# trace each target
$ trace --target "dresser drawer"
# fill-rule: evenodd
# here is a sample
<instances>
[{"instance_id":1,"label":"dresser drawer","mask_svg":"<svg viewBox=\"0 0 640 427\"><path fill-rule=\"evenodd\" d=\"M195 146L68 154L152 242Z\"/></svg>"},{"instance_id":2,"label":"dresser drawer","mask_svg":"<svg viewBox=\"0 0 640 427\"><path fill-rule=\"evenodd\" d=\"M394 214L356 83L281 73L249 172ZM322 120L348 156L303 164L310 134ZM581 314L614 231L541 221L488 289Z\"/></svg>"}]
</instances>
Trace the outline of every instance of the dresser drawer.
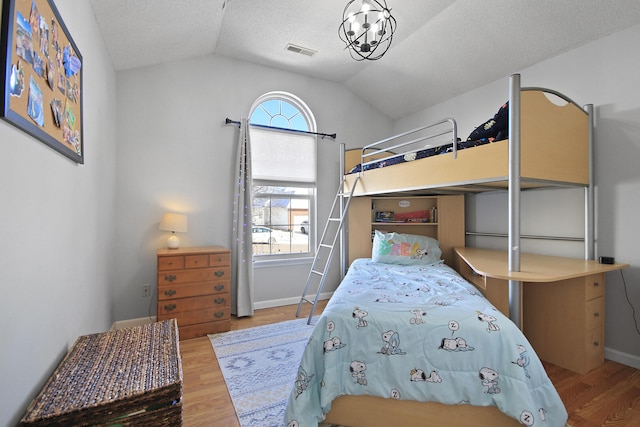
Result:
<instances>
[{"instance_id":1,"label":"dresser drawer","mask_svg":"<svg viewBox=\"0 0 640 427\"><path fill-rule=\"evenodd\" d=\"M584 277L585 283L585 301L587 301L604 296L604 274L596 274L594 275Z\"/></svg>"},{"instance_id":2,"label":"dresser drawer","mask_svg":"<svg viewBox=\"0 0 640 427\"><path fill-rule=\"evenodd\" d=\"M183 326L192 325L200 323L205 323L230 319L230 307L217 307L208 309L196 310L180 313L175 313L169 317L177 319L177 323L180 330L181 330Z\"/></svg>"},{"instance_id":3,"label":"dresser drawer","mask_svg":"<svg viewBox=\"0 0 640 427\"><path fill-rule=\"evenodd\" d=\"M588 330L604 325L604 310L605 306L603 297L601 297L588 301L585 306L585 329Z\"/></svg>"},{"instance_id":4,"label":"dresser drawer","mask_svg":"<svg viewBox=\"0 0 640 427\"><path fill-rule=\"evenodd\" d=\"M201 282L216 280L227 280L230 275L230 267L217 267L213 268L208 268L190 269L171 271L158 272L158 284L161 285L186 283Z\"/></svg>"},{"instance_id":5,"label":"dresser drawer","mask_svg":"<svg viewBox=\"0 0 640 427\"><path fill-rule=\"evenodd\" d=\"M200 323L189 325L179 325L179 336L180 340L203 336L216 333L225 332L230 330L230 318L227 317L225 320L221 320L204 323Z\"/></svg>"},{"instance_id":6,"label":"dresser drawer","mask_svg":"<svg viewBox=\"0 0 640 427\"><path fill-rule=\"evenodd\" d=\"M184 256L164 256L162 257L158 257L158 271L172 270L183 269L184 267Z\"/></svg>"},{"instance_id":7,"label":"dresser drawer","mask_svg":"<svg viewBox=\"0 0 640 427\"><path fill-rule=\"evenodd\" d=\"M204 296L201 296L166 300L162 301L158 304L158 315L169 315L173 316L175 313L179 313L196 310L210 308L214 308L215 306L221 304L214 302L217 296L213 295L208 295Z\"/></svg>"},{"instance_id":8,"label":"dresser drawer","mask_svg":"<svg viewBox=\"0 0 640 427\"><path fill-rule=\"evenodd\" d=\"M184 264L186 269L197 268L202 268L209 267L208 258L209 257L205 254L201 255L191 255L185 256L185 260Z\"/></svg>"},{"instance_id":9,"label":"dresser drawer","mask_svg":"<svg viewBox=\"0 0 640 427\"><path fill-rule=\"evenodd\" d=\"M229 281L223 282L211 282L193 283L173 285L164 285L158 287L158 299L159 301L163 300L181 298L205 295L211 295L216 294L229 293Z\"/></svg>"},{"instance_id":10,"label":"dresser drawer","mask_svg":"<svg viewBox=\"0 0 640 427\"><path fill-rule=\"evenodd\" d=\"M230 264L230 254L228 253L221 253L217 254L210 254L209 257L209 266L229 266Z\"/></svg>"}]
</instances>

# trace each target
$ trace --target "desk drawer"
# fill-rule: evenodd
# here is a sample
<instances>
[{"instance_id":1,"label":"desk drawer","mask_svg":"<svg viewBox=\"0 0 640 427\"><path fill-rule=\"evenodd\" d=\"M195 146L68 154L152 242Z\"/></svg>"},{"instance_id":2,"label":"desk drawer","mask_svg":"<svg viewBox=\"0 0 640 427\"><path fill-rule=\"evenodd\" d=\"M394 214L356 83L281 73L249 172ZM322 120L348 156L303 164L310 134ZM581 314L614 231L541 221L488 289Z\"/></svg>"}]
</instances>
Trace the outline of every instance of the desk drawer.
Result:
<instances>
[{"instance_id":1,"label":"desk drawer","mask_svg":"<svg viewBox=\"0 0 640 427\"><path fill-rule=\"evenodd\" d=\"M596 274L594 275L584 277L585 283L585 301L589 301L596 298L602 297L604 294L604 274Z\"/></svg>"},{"instance_id":2,"label":"desk drawer","mask_svg":"<svg viewBox=\"0 0 640 427\"><path fill-rule=\"evenodd\" d=\"M600 326L591 330L587 333L585 345L585 368L584 373L600 365L604 362L604 327Z\"/></svg>"},{"instance_id":3,"label":"desk drawer","mask_svg":"<svg viewBox=\"0 0 640 427\"><path fill-rule=\"evenodd\" d=\"M585 306L585 329L590 330L594 328L602 326L604 323L604 311L605 309L604 298L601 297L588 301Z\"/></svg>"},{"instance_id":4,"label":"desk drawer","mask_svg":"<svg viewBox=\"0 0 640 427\"><path fill-rule=\"evenodd\" d=\"M487 286L486 283L486 277L477 273L467 264L463 260L458 260L458 270L461 276L474 285L480 289L485 290Z\"/></svg>"}]
</instances>

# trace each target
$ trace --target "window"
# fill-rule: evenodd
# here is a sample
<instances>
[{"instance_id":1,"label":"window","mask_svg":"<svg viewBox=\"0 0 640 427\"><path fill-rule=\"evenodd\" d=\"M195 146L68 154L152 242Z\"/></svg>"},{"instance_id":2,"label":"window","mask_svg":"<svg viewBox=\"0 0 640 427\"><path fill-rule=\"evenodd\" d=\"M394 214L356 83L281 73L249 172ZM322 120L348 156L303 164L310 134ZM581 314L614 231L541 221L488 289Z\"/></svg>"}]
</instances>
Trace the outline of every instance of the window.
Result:
<instances>
[{"instance_id":1,"label":"window","mask_svg":"<svg viewBox=\"0 0 640 427\"><path fill-rule=\"evenodd\" d=\"M253 189L253 255L267 259L284 259L313 256L314 229L313 224L316 184L316 136L305 132L315 132L315 121L308 108L302 101L290 94L279 92L264 94L255 102L250 117L250 125Z\"/></svg>"}]
</instances>

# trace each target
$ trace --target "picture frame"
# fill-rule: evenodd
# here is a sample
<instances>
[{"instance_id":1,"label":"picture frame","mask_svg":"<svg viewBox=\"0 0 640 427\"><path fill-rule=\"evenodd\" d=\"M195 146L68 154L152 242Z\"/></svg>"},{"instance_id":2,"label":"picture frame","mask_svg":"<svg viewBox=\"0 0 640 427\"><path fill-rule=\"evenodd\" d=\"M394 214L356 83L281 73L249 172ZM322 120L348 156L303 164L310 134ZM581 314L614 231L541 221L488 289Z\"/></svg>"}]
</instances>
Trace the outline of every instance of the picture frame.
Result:
<instances>
[{"instance_id":1,"label":"picture frame","mask_svg":"<svg viewBox=\"0 0 640 427\"><path fill-rule=\"evenodd\" d=\"M2 31L0 35L0 55L2 86L1 90L0 117L78 164L84 164L83 115L83 79L82 56L52 0L2 0Z\"/></svg>"}]
</instances>

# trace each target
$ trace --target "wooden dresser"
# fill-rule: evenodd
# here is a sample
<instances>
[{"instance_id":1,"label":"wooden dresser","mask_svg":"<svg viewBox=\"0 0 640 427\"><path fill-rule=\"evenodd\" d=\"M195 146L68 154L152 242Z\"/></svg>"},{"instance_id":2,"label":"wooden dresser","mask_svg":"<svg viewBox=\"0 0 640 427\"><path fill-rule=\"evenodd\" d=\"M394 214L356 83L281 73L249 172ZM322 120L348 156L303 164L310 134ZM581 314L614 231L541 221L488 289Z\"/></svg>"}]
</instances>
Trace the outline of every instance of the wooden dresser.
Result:
<instances>
[{"instance_id":1,"label":"wooden dresser","mask_svg":"<svg viewBox=\"0 0 640 427\"><path fill-rule=\"evenodd\" d=\"M605 272L628 268L629 264L600 264L595 261L561 257L530 254L521 254L521 272L508 272L508 252L475 248L454 248L457 256L455 267L462 276L478 287L489 300L505 315L509 316L509 280L521 281L521 323L523 332L541 359L583 375L604 362L604 308Z\"/></svg>"},{"instance_id":2,"label":"wooden dresser","mask_svg":"<svg viewBox=\"0 0 640 427\"><path fill-rule=\"evenodd\" d=\"M157 253L158 279L157 296L158 294L157 315L158 321L173 318L177 319L180 339L186 339L230 330L230 249L218 246L192 247L174 249L160 249Z\"/></svg>"}]
</instances>

